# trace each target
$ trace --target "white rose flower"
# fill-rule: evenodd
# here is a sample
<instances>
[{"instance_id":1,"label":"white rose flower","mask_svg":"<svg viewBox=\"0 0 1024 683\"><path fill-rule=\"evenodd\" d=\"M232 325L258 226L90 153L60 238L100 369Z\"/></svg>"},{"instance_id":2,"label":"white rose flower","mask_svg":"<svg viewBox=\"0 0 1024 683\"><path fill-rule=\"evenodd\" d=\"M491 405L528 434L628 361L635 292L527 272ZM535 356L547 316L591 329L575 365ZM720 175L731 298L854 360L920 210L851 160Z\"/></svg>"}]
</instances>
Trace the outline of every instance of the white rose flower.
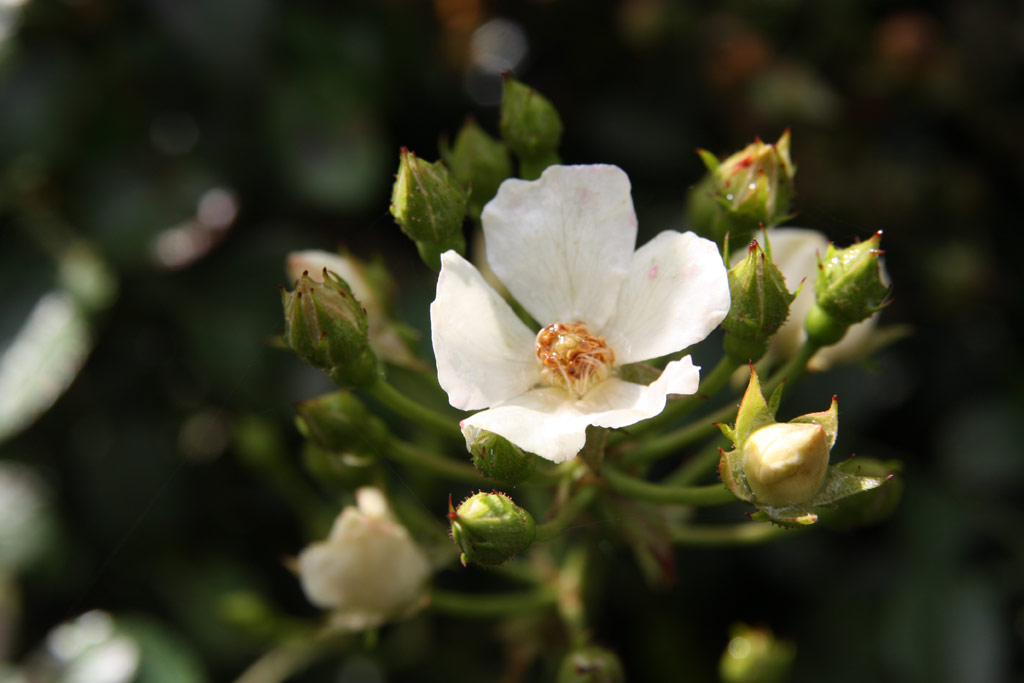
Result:
<instances>
[{"instance_id":1,"label":"white rose flower","mask_svg":"<svg viewBox=\"0 0 1024 683\"><path fill-rule=\"evenodd\" d=\"M804 320L815 302L814 285L818 270L818 254L825 254L829 241L824 234L814 230L801 228L774 228L767 231L773 261L783 275L788 286L794 288L806 278L803 288L791 305L788 319L771 339L770 352L778 357L791 358L806 339ZM878 319L877 313L865 320L850 326L842 339L836 344L820 349L807 364L811 370L824 370L833 365L856 360L870 351ZM888 280L883 267L883 282Z\"/></svg>"},{"instance_id":2,"label":"white rose flower","mask_svg":"<svg viewBox=\"0 0 1024 683\"><path fill-rule=\"evenodd\" d=\"M668 363L659 379L648 386L626 382L613 375L616 367L663 356L703 340L724 318L730 305L727 274L716 245L691 233L664 231L635 252L637 225L627 175L615 166L549 166L538 181L506 180L482 214L489 265L515 298L543 327L538 335L529 329L469 262L451 250L443 255L436 297L430 308L433 345L440 383L455 408L481 411L462 421L463 434L482 428L500 435L525 450L559 463L574 457L584 445L587 425L618 428L655 416L664 409L668 394L694 394L699 384L699 370L688 357Z\"/></svg>"},{"instance_id":3,"label":"white rose flower","mask_svg":"<svg viewBox=\"0 0 1024 683\"><path fill-rule=\"evenodd\" d=\"M382 491L367 486L356 491L357 507L346 507L337 518L327 539L310 545L298 556L298 573L303 590L310 602L320 608L333 610L332 622L339 627L352 630L372 628L389 620L408 616L424 605L425 585L431 573L431 564L404 527L393 518Z\"/></svg>"},{"instance_id":4,"label":"white rose flower","mask_svg":"<svg viewBox=\"0 0 1024 683\"><path fill-rule=\"evenodd\" d=\"M382 358L391 363L408 367L421 367L422 363L413 355L388 316L378 293L363 273L365 266L355 258L321 250L307 250L289 253L286 260L286 271L290 280L297 280L305 271L313 281L322 282L324 268L342 278L350 287L355 298L366 311L368 328L368 340L373 350Z\"/></svg>"}]
</instances>

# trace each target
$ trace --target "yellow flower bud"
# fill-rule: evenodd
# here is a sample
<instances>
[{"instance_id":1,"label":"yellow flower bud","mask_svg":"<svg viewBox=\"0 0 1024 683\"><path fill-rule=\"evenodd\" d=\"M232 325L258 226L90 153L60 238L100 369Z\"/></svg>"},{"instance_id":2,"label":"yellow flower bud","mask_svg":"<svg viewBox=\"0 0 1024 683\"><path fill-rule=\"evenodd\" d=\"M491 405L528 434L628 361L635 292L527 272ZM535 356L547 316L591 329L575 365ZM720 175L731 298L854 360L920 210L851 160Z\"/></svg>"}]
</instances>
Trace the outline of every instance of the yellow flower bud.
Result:
<instances>
[{"instance_id":1,"label":"yellow flower bud","mask_svg":"<svg viewBox=\"0 0 1024 683\"><path fill-rule=\"evenodd\" d=\"M812 423L777 423L758 430L749 437L743 448L744 468L748 483L758 501L771 505L786 505L803 503L811 500L820 489L824 481L829 458L829 441L825 430L822 426Z\"/></svg>"}]
</instances>

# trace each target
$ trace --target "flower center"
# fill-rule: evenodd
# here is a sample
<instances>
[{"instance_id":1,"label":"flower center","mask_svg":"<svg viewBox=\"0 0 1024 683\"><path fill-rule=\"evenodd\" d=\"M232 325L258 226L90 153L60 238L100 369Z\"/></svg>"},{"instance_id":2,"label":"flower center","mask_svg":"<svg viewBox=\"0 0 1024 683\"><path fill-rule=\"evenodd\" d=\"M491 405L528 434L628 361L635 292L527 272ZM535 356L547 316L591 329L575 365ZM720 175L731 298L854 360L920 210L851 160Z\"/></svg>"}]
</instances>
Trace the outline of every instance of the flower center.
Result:
<instances>
[{"instance_id":1,"label":"flower center","mask_svg":"<svg viewBox=\"0 0 1024 683\"><path fill-rule=\"evenodd\" d=\"M541 366L541 374L545 381L553 386L560 386L579 398L585 394L589 387L607 378L614 363L614 353L602 337L592 336L584 323L576 322L570 324L554 323L541 330L536 338L536 353Z\"/></svg>"}]
</instances>

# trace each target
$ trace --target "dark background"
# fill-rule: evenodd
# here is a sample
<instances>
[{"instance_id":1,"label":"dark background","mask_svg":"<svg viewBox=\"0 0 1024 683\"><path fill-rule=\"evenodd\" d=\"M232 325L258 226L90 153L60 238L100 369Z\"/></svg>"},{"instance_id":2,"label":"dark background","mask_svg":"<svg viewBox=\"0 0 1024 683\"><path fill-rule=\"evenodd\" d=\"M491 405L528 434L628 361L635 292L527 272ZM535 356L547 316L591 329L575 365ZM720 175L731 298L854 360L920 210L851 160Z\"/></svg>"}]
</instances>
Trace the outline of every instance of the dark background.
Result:
<instances>
[{"instance_id":1,"label":"dark background","mask_svg":"<svg viewBox=\"0 0 1024 683\"><path fill-rule=\"evenodd\" d=\"M38 298L59 281L59 245L81 237L117 277L117 295L88 314L96 343L79 376L51 410L3 444L0 462L24 464L47 485L45 548L5 573L7 603L0 602L0 661L27 662L53 626L95 607L158 635L166 656L209 680L229 680L268 646L268 635L224 617L223 596L244 588L293 616L316 617L281 561L311 540L284 492L239 434L299 455L290 404L327 388L322 378L266 343L281 327L278 288L289 249L347 247L364 259L381 253L400 282L399 316L424 331L434 280L388 215L390 185L401 145L436 159L440 134L454 135L467 113L497 135L496 77L473 58L473 33L488 20L504 18L527 47L523 58L503 65L554 102L566 125L561 156L570 163L614 162L631 175L643 241L664 228L681 228L686 191L703 174L696 146L724 155L792 128L798 214L791 224L819 229L842 245L881 229L895 297L882 322L912 325L915 334L878 354L871 371L847 366L804 382L785 405L783 418L824 407L834 392L843 399L839 452L903 460L905 492L899 511L881 526L846 533L820 532L761 548L723 551L679 549L677 586L662 594L647 588L627 551L607 553L607 587L592 613L595 638L619 652L633 681L709 680L735 620L767 626L798 645L794 681L1022 681L1024 543L1021 361L1017 341L1021 311L1018 230L1024 173L1024 12L1019 3L754 0L680 4L660 0L485 3L466 0L355 2L31 0L3 10L8 33L0 46L0 340L11 341ZM311 670L303 680L499 680L509 629L424 615ZM238 210L228 229L212 230L197 223L197 201L217 187ZM194 246L182 262L158 248L168 231L181 227ZM444 500L424 501L440 518Z\"/></svg>"}]
</instances>

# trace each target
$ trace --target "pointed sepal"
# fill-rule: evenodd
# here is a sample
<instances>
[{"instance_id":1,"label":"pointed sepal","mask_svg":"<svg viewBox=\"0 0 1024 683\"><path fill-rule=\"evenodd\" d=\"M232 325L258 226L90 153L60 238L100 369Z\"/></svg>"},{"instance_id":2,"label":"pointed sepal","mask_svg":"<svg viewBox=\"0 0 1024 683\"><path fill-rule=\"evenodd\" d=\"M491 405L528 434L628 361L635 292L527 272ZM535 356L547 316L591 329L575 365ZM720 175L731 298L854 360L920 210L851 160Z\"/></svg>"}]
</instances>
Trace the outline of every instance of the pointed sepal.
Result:
<instances>
[{"instance_id":1,"label":"pointed sepal","mask_svg":"<svg viewBox=\"0 0 1024 683\"><path fill-rule=\"evenodd\" d=\"M742 448L743 442L758 429L775 423L775 415L764 398L756 370L751 362L750 367L751 374L749 382L738 410L735 428L735 442L738 448Z\"/></svg>"}]
</instances>

